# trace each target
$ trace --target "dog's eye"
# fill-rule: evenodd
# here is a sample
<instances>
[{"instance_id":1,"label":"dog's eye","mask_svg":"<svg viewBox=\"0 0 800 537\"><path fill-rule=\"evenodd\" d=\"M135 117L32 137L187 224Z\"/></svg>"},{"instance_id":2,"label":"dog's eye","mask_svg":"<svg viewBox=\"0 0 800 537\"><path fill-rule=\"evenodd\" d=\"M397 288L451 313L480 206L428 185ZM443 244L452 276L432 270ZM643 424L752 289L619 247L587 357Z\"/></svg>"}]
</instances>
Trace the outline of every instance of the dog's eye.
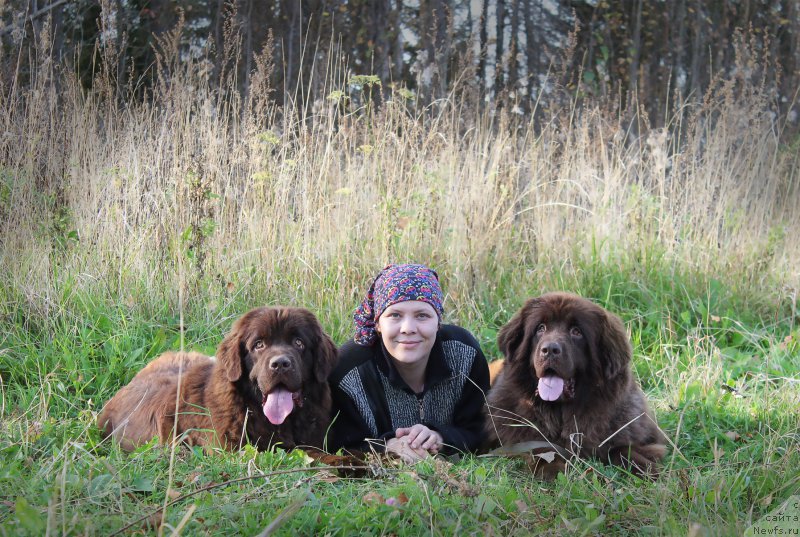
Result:
<instances>
[{"instance_id":1,"label":"dog's eye","mask_svg":"<svg viewBox=\"0 0 800 537\"><path fill-rule=\"evenodd\" d=\"M266 346L264 340L257 340L254 345L254 350L260 350L265 348Z\"/></svg>"},{"instance_id":2,"label":"dog's eye","mask_svg":"<svg viewBox=\"0 0 800 537\"><path fill-rule=\"evenodd\" d=\"M583 334L580 328L576 326L572 326L574 327L571 327L570 332L571 336L578 338L583 337Z\"/></svg>"},{"instance_id":3,"label":"dog's eye","mask_svg":"<svg viewBox=\"0 0 800 537\"><path fill-rule=\"evenodd\" d=\"M545 332L546 330L546 325L543 323L542 323L537 326L536 331L537 334L541 334Z\"/></svg>"},{"instance_id":4,"label":"dog's eye","mask_svg":"<svg viewBox=\"0 0 800 537\"><path fill-rule=\"evenodd\" d=\"M301 350L303 350L305 349L305 345L303 341L299 338L295 338L293 342L296 347Z\"/></svg>"}]
</instances>

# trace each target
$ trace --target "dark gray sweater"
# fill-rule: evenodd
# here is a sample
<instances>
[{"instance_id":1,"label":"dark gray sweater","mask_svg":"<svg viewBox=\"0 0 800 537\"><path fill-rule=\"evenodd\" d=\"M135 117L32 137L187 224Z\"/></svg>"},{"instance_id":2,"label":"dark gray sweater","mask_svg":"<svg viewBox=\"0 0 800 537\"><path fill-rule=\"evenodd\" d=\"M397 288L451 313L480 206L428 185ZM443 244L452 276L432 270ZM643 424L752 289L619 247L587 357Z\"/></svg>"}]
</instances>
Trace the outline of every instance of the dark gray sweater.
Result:
<instances>
[{"instance_id":1,"label":"dark gray sweater","mask_svg":"<svg viewBox=\"0 0 800 537\"><path fill-rule=\"evenodd\" d=\"M487 361L476 339L465 329L452 325L442 325L432 348L426 372L423 393L415 394L406 384L393 365L387 351L380 340L370 347L361 346L351 341L340 347L339 364L329 378L334 404L334 420L328 439L328 448L332 453L341 448L369 450L371 445L380 450L387 439L394 437L396 429L420 423L440 433L444 442L443 453L478 450L484 440L484 416L485 394L490 386ZM371 444L366 439L381 440Z\"/></svg>"}]
</instances>

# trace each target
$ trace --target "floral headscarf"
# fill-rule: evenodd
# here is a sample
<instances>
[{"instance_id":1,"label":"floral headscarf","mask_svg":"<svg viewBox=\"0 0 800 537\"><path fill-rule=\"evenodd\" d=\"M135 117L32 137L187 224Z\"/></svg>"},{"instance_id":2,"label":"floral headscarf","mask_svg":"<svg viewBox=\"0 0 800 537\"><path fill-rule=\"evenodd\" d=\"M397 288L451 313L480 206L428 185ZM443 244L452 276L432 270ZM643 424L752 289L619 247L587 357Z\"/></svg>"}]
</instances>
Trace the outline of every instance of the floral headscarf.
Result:
<instances>
[{"instance_id":1,"label":"floral headscarf","mask_svg":"<svg viewBox=\"0 0 800 537\"><path fill-rule=\"evenodd\" d=\"M356 310L354 314L355 335L354 339L357 344L364 346L371 346L377 338L376 326L378 320L386 308L394 304L405 301L421 301L430 304L434 309L441 320L443 312L443 294L435 271L421 264L390 264L383 269L374 280L361 304Z\"/></svg>"}]
</instances>

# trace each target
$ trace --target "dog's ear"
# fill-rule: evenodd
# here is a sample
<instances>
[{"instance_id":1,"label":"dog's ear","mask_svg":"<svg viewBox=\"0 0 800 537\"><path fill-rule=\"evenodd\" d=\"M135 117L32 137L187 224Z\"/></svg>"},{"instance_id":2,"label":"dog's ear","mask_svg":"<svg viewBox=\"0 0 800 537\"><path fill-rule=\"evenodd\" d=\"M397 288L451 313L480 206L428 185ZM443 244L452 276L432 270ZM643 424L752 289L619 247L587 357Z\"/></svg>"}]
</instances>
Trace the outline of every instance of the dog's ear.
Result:
<instances>
[{"instance_id":1,"label":"dog's ear","mask_svg":"<svg viewBox=\"0 0 800 537\"><path fill-rule=\"evenodd\" d=\"M242 364L243 346L242 339L243 335L242 324L244 317L236 322L231 330L220 344L217 350L216 357L230 382L237 382L242 375Z\"/></svg>"},{"instance_id":2,"label":"dog's ear","mask_svg":"<svg viewBox=\"0 0 800 537\"><path fill-rule=\"evenodd\" d=\"M599 352L603 370L603 375L606 380L613 379L628 367L632 356L632 348L623 323L619 317L605 310L599 325L598 340Z\"/></svg>"},{"instance_id":3,"label":"dog's ear","mask_svg":"<svg viewBox=\"0 0 800 537\"><path fill-rule=\"evenodd\" d=\"M518 355L524 355L529 353L522 344L526 342L526 324L530 322L530 317L537 303L537 299L529 299L501 329L498 335L498 346L507 361L511 363L515 361Z\"/></svg>"},{"instance_id":4,"label":"dog's ear","mask_svg":"<svg viewBox=\"0 0 800 537\"><path fill-rule=\"evenodd\" d=\"M327 382L328 377L331 372L337 363L338 359L338 352L334 343L328 334L322 332L315 358L314 368L314 372L316 380L321 383Z\"/></svg>"}]
</instances>

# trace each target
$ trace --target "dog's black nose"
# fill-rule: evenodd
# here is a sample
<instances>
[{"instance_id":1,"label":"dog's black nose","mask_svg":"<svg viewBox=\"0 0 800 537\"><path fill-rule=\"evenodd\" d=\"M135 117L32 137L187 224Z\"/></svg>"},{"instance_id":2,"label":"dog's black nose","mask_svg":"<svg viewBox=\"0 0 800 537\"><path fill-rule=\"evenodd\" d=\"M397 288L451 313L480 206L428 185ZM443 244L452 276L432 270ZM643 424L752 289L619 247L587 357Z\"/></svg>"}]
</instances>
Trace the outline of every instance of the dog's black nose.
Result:
<instances>
[{"instance_id":1,"label":"dog's black nose","mask_svg":"<svg viewBox=\"0 0 800 537\"><path fill-rule=\"evenodd\" d=\"M273 370L277 370L276 371L289 369L292 367L292 363L290 359L286 356L281 355L272 358L269 363L269 367Z\"/></svg>"},{"instance_id":2,"label":"dog's black nose","mask_svg":"<svg viewBox=\"0 0 800 537\"><path fill-rule=\"evenodd\" d=\"M543 344L540 350L541 354L545 356L555 357L561 354L562 350L561 344L556 341L552 341Z\"/></svg>"}]
</instances>

